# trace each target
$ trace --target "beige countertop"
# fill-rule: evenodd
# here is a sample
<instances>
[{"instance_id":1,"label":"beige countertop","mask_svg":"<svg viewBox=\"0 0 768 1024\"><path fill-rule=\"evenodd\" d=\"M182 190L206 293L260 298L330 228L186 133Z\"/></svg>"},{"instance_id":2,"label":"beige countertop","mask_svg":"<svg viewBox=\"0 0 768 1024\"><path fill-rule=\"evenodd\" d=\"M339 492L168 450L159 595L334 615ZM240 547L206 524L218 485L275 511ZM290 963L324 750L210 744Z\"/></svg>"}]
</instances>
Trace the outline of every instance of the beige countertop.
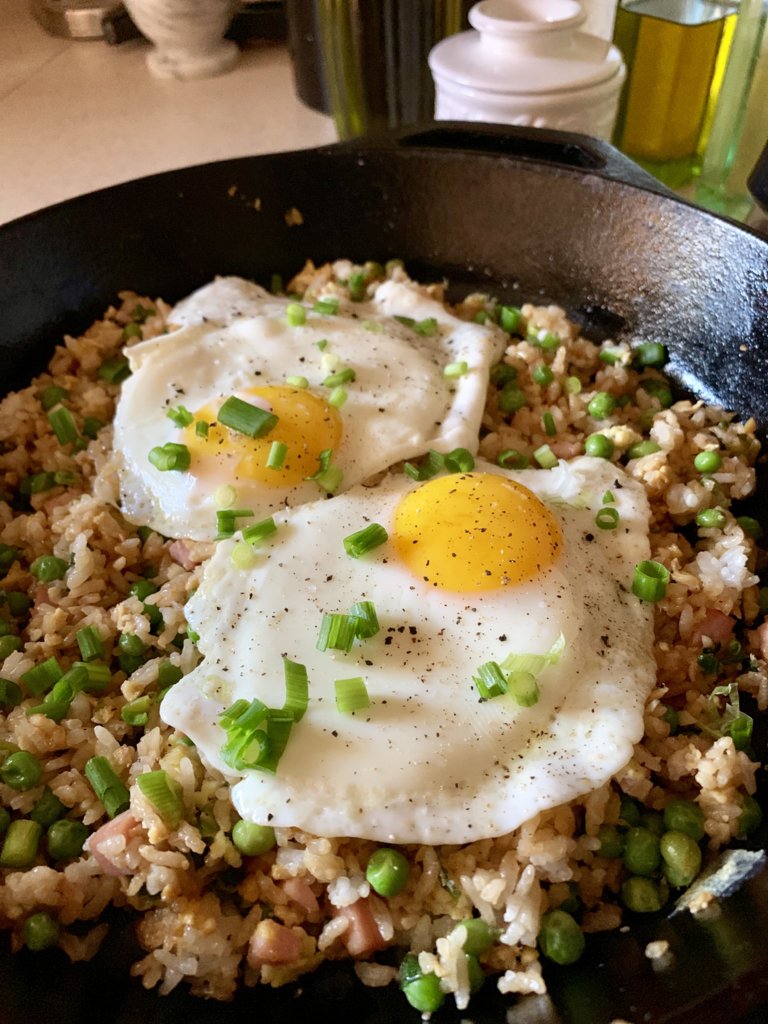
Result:
<instances>
[{"instance_id":1,"label":"beige countertop","mask_svg":"<svg viewBox=\"0 0 768 1024\"><path fill-rule=\"evenodd\" d=\"M304 148L336 141L332 119L305 106L296 96L289 57L284 44L263 41L246 45L234 70L217 77L188 82L155 79L144 65L149 44L141 38L112 47L102 40L71 40L48 35L33 18L26 0L0 0L0 223L88 191L156 172L231 157Z\"/></svg>"}]
</instances>

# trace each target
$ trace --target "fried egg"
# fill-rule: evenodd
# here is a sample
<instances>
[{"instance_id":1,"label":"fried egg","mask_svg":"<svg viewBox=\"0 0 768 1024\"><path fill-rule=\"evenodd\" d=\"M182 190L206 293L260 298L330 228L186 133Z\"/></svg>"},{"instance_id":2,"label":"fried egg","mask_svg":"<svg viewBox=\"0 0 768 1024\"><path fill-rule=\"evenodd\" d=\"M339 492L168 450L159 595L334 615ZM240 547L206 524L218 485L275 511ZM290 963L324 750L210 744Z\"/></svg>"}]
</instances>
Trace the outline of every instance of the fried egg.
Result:
<instances>
[{"instance_id":1,"label":"fried egg","mask_svg":"<svg viewBox=\"0 0 768 1024\"><path fill-rule=\"evenodd\" d=\"M127 349L132 376L124 383L114 423L122 511L130 521L150 526L168 536L210 540L217 532L217 511L227 507L250 512L257 520L287 505L296 505L362 482L401 460L418 457L432 448L444 453L461 446L475 452L490 367L503 354L504 337L498 328L458 320L412 284L390 280L380 285L370 303L346 303L334 314L302 305L303 323L293 324L297 306L239 278L219 279L185 300L170 313L174 331ZM222 406L231 398L277 418L274 425L255 436L219 422ZM150 452L168 445L184 446L186 463L165 470L150 461ZM281 458L271 459L276 444Z\"/></svg>"},{"instance_id":2,"label":"fried egg","mask_svg":"<svg viewBox=\"0 0 768 1024\"><path fill-rule=\"evenodd\" d=\"M649 507L642 487L605 460L581 457L548 470L507 471L478 460L473 470L416 482L404 474L389 474L376 488L354 487L330 501L312 502L274 516L277 529L255 552L252 566L239 570L232 562L241 540L221 541L186 612L199 638L202 663L171 690L161 706L162 719L194 739L204 759L230 779L236 808L245 819L330 836L348 836L395 843L458 844L508 833L537 813L598 788L627 763L643 732L643 706L655 680L651 608L630 593L634 566L649 555ZM283 658L307 667L308 708L294 726L275 771L232 769L221 754L226 735L218 716L236 701L257 698L273 709L284 706ZM317 648L322 616L348 612L359 601L373 602L380 628L376 635L357 640L349 651ZM513 669L524 657L539 697L524 707L510 691L485 699L478 681L480 667L492 661ZM386 529L387 540L357 558L346 553L344 539L375 522ZM349 713L335 701L337 680L363 679L370 705ZM594 520L602 507L615 508L614 529L600 529Z\"/></svg>"}]
</instances>

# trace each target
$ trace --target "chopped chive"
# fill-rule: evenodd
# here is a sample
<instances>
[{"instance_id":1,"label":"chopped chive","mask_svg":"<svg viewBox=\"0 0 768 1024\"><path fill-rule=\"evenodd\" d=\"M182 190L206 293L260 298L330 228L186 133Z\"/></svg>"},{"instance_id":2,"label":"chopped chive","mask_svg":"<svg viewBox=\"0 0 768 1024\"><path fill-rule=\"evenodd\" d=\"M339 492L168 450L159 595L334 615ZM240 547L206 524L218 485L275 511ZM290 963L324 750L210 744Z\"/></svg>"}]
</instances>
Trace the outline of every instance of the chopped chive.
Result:
<instances>
[{"instance_id":1,"label":"chopped chive","mask_svg":"<svg viewBox=\"0 0 768 1024\"><path fill-rule=\"evenodd\" d=\"M167 442L165 445L152 448L148 454L148 460L155 468L162 472L171 471L186 472L191 464L191 455L186 445Z\"/></svg>"},{"instance_id":2,"label":"chopped chive","mask_svg":"<svg viewBox=\"0 0 768 1024\"><path fill-rule=\"evenodd\" d=\"M544 412L541 417L541 421L545 432L548 436L556 436L557 430L553 415L549 412Z\"/></svg>"},{"instance_id":3,"label":"chopped chive","mask_svg":"<svg viewBox=\"0 0 768 1024\"><path fill-rule=\"evenodd\" d=\"M79 439L79 434L72 413L67 409L59 405L47 413L47 417L53 431L59 442L62 446L75 442Z\"/></svg>"},{"instance_id":4,"label":"chopped chive","mask_svg":"<svg viewBox=\"0 0 768 1024\"><path fill-rule=\"evenodd\" d=\"M195 422L195 432L196 436L203 438L207 438L209 434L209 424L207 421L199 420Z\"/></svg>"},{"instance_id":5,"label":"chopped chive","mask_svg":"<svg viewBox=\"0 0 768 1024\"><path fill-rule=\"evenodd\" d=\"M278 422L278 416L243 400L231 395L223 404L219 410L217 418L219 423L237 432L252 438L262 437L271 431Z\"/></svg>"},{"instance_id":6,"label":"chopped chive","mask_svg":"<svg viewBox=\"0 0 768 1024\"><path fill-rule=\"evenodd\" d=\"M89 759L85 765L84 772L97 797L103 805L110 820L128 808L130 803L130 795L128 790L114 771L108 759L103 756L97 756Z\"/></svg>"},{"instance_id":7,"label":"chopped chive","mask_svg":"<svg viewBox=\"0 0 768 1024\"><path fill-rule=\"evenodd\" d=\"M105 360L101 365L98 372L100 377L108 383L115 385L120 384L131 375L128 359L124 356L121 355Z\"/></svg>"},{"instance_id":8,"label":"chopped chive","mask_svg":"<svg viewBox=\"0 0 768 1024\"><path fill-rule=\"evenodd\" d=\"M475 461L471 453L466 448L457 448L444 456L444 466L447 471L453 473L466 473L470 472L474 469Z\"/></svg>"},{"instance_id":9,"label":"chopped chive","mask_svg":"<svg viewBox=\"0 0 768 1024\"><path fill-rule=\"evenodd\" d=\"M150 709L152 701L150 695L144 695L124 705L121 711L121 717L123 721L132 726L142 727L147 724Z\"/></svg>"},{"instance_id":10,"label":"chopped chive","mask_svg":"<svg viewBox=\"0 0 768 1024\"><path fill-rule=\"evenodd\" d=\"M252 545L259 543L277 531L277 526L273 517L269 517L255 524L251 524L242 529L242 534L243 540Z\"/></svg>"},{"instance_id":11,"label":"chopped chive","mask_svg":"<svg viewBox=\"0 0 768 1024\"><path fill-rule=\"evenodd\" d=\"M386 542L388 538L388 534L385 528L377 523L370 523L367 527L344 538L343 542L346 553L352 557L358 558Z\"/></svg>"},{"instance_id":12,"label":"chopped chive","mask_svg":"<svg viewBox=\"0 0 768 1024\"><path fill-rule=\"evenodd\" d=\"M288 450L288 446L284 443L279 441L274 441L270 448L266 464L267 468L277 470L281 469L284 464Z\"/></svg>"},{"instance_id":13,"label":"chopped chive","mask_svg":"<svg viewBox=\"0 0 768 1024\"><path fill-rule=\"evenodd\" d=\"M620 518L618 510L614 507L603 507L597 513L595 517L595 523L600 529L607 530L612 530L617 528Z\"/></svg>"},{"instance_id":14,"label":"chopped chive","mask_svg":"<svg viewBox=\"0 0 768 1024\"><path fill-rule=\"evenodd\" d=\"M300 721L308 708L308 679L306 667L283 656L285 684L286 695L283 710L292 717L295 722Z\"/></svg>"},{"instance_id":15,"label":"chopped chive","mask_svg":"<svg viewBox=\"0 0 768 1024\"><path fill-rule=\"evenodd\" d=\"M497 463L501 468L516 469L522 469L528 466L529 460L527 456L516 449L512 448L504 450L500 453L497 459Z\"/></svg>"},{"instance_id":16,"label":"chopped chive","mask_svg":"<svg viewBox=\"0 0 768 1024\"><path fill-rule=\"evenodd\" d=\"M312 308L314 312L323 315L333 315L338 312L339 304L339 298L330 296L316 300Z\"/></svg>"},{"instance_id":17,"label":"chopped chive","mask_svg":"<svg viewBox=\"0 0 768 1024\"><path fill-rule=\"evenodd\" d=\"M81 629L76 632L76 639L80 650L82 661L89 662L104 657L104 644L99 634L94 626L90 625Z\"/></svg>"},{"instance_id":18,"label":"chopped chive","mask_svg":"<svg viewBox=\"0 0 768 1024\"><path fill-rule=\"evenodd\" d=\"M293 327L304 325L306 322L307 312L305 307L299 302L290 302L286 307L285 313L288 324Z\"/></svg>"},{"instance_id":19,"label":"chopped chive","mask_svg":"<svg viewBox=\"0 0 768 1024\"><path fill-rule=\"evenodd\" d=\"M552 468L558 464L558 459L548 444L544 444L538 448L533 452L533 458L538 463L541 468L548 469Z\"/></svg>"},{"instance_id":20,"label":"chopped chive","mask_svg":"<svg viewBox=\"0 0 768 1024\"><path fill-rule=\"evenodd\" d=\"M137 777L136 781L139 789L169 829L176 829L183 819L184 812L181 785L164 770L157 770L143 773Z\"/></svg>"},{"instance_id":21,"label":"chopped chive","mask_svg":"<svg viewBox=\"0 0 768 1024\"><path fill-rule=\"evenodd\" d=\"M340 386L333 388L328 399L328 404L337 409L343 407L348 398L348 393L343 387Z\"/></svg>"},{"instance_id":22,"label":"chopped chive","mask_svg":"<svg viewBox=\"0 0 768 1024\"><path fill-rule=\"evenodd\" d=\"M504 694L508 691L507 678L498 663L491 661L480 665L477 671L478 673L473 679L481 699L488 700Z\"/></svg>"},{"instance_id":23,"label":"chopped chive","mask_svg":"<svg viewBox=\"0 0 768 1024\"><path fill-rule=\"evenodd\" d=\"M27 693L36 696L49 690L62 677L64 673L55 657L50 657L45 661L22 674L21 679Z\"/></svg>"},{"instance_id":24,"label":"chopped chive","mask_svg":"<svg viewBox=\"0 0 768 1024\"><path fill-rule=\"evenodd\" d=\"M306 377L297 375L286 376L286 384L290 387L301 389L307 389L310 383Z\"/></svg>"},{"instance_id":25,"label":"chopped chive","mask_svg":"<svg viewBox=\"0 0 768 1024\"><path fill-rule=\"evenodd\" d=\"M46 412L70 397L69 391L61 387L55 385L51 385L40 391L37 396L43 408Z\"/></svg>"},{"instance_id":26,"label":"chopped chive","mask_svg":"<svg viewBox=\"0 0 768 1024\"><path fill-rule=\"evenodd\" d=\"M633 594L642 600L653 603L660 601L664 598L670 578L669 570L663 565L657 561L651 560L643 560L635 568L632 587Z\"/></svg>"},{"instance_id":27,"label":"chopped chive","mask_svg":"<svg viewBox=\"0 0 768 1024\"><path fill-rule=\"evenodd\" d=\"M178 427L182 428L191 424L194 420L194 416L182 404L177 407L172 407L167 410L166 414L167 418L171 419Z\"/></svg>"},{"instance_id":28,"label":"chopped chive","mask_svg":"<svg viewBox=\"0 0 768 1024\"><path fill-rule=\"evenodd\" d=\"M361 601L355 603L350 610L350 614L357 619L355 626L355 632L358 639L367 639L375 635L379 632L380 626L374 604L370 601Z\"/></svg>"},{"instance_id":29,"label":"chopped chive","mask_svg":"<svg viewBox=\"0 0 768 1024\"><path fill-rule=\"evenodd\" d=\"M443 374L446 379L457 379L467 374L468 370L468 363L465 361L458 361L456 362L448 363L444 368Z\"/></svg>"},{"instance_id":30,"label":"chopped chive","mask_svg":"<svg viewBox=\"0 0 768 1024\"><path fill-rule=\"evenodd\" d=\"M350 651L356 637L357 617L353 615L338 613L323 613L320 630L316 644L316 648L322 652L328 649L339 650L346 652Z\"/></svg>"},{"instance_id":31,"label":"chopped chive","mask_svg":"<svg viewBox=\"0 0 768 1024\"><path fill-rule=\"evenodd\" d=\"M369 707L371 702L365 683L362 677L347 678L334 681L335 696L337 709L343 714L352 714L357 711Z\"/></svg>"},{"instance_id":32,"label":"chopped chive","mask_svg":"<svg viewBox=\"0 0 768 1024\"><path fill-rule=\"evenodd\" d=\"M354 369L349 366L337 371L326 377L323 381L323 386L332 388L349 383L354 382L356 378L356 373Z\"/></svg>"}]
</instances>

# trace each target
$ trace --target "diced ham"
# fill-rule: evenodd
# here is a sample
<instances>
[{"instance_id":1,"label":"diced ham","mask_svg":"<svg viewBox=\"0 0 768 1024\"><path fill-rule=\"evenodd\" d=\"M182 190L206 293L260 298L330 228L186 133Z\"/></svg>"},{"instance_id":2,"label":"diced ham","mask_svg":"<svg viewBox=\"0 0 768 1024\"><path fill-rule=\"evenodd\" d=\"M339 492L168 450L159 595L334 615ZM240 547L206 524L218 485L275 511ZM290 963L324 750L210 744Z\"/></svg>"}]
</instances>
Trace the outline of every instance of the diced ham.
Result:
<instances>
[{"instance_id":1,"label":"diced ham","mask_svg":"<svg viewBox=\"0 0 768 1024\"><path fill-rule=\"evenodd\" d=\"M140 832L140 825L130 811L125 811L103 825L89 837L86 846L105 874L112 876L118 876L131 874L130 870L116 864L110 853L108 842L119 836L123 837L126 845Z\"/></svg>"},{"instance_id":2,"label":"diced ham","mask_svg":"<svg viewBox=\"0 0 768 1024\"><path fill-rule=\"evenodd\" d=\"M565 438L550 442L550 446L554 454L560 459L571 459L582 453L583 445L579 442Z\"/></svg>"},{"instance_id":3,"label":"diced ham","mask_svg":"<svg viewBox=\"0 0 768 1024\"><path fill-rule=\"evenodd\" d=\"M733 628L735 624L735 620L716 609L706 609L704 617L693 626L690 639L693 645L700 646L704 637L708 638L712 643L723 645L728 643L732 637Z\"/></svg>"},{"instance_id":4,"label":"diced ham","mask_svg":"<svg viewBox=\"0 0 768 1024\"><path fill-rule=\"evenodd\" d=\"M270 964L275 965L293 963L299 958L302 946L302 936L290 928L271 919L267 919L259 922L250 940L248 950L247 957L248 965L257 970L262 964Z\"/></svg>"},{"instance_id":5,"label":"diced ham","mask_svg":"<svg viewBox=\"0 0 768 1024\"><path fill-rule=\"evenodd\" d=\"M192 553L183 540L176 540L168 547L168 552L171 558L188 571L192 571L198 563L193 557Z\"/></svg>"},{"instance_id":6,"label":"diced ham","mask_svg":"<svg viewBox=\"0 0 768 1024\"><path fill-rule=\"evenodd\" d=\"M333 916L344 916L350 924L341 937L351 956L367 956L386 947L387 943L383 940L370 907L368 898L361 898L351 905L332 909Z\"/></svg>"},{"instance_id":7,"label":"diced ham","mask_svg":"<svg viewBox=\"0 0 768 1024\"><path fill-rule=\"evenodd\" d=\"M305 909L309 914L316 913L319 909L319 904L317 898L308 883L302 878L288 878L283 884L283 889L290 899L297 903Z\"/></svg>"},{"instance_id":8,"label":"diced ham","mask_svg":"<svg viewBox=\"0 0 768 1024\"><path fill-rule=\"evenodd\" d=\"M761 657L768 660L768 621L762 623L759 627L749 632L749 637L750 641L760 652Z\"/></svg>"}]
</instances>

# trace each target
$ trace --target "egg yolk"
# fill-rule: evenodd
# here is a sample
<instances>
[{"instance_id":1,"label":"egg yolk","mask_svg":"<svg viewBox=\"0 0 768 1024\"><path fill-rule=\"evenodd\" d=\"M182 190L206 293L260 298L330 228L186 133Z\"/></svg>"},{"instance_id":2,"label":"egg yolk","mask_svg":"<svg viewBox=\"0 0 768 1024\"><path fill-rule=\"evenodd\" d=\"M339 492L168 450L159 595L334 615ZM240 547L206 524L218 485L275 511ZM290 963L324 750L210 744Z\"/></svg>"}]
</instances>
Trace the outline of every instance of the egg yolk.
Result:
<instances>
[{"instance_id":1,"label":"egg yolk","mask_svg":"<svg viewBox=\"0 0 768 1024\"><path fill-rule=\"evenodd\" d=\"M405 495L395 511L392 540L401 560L413 575L433 587L461 593L492 590L527 582L535 578L552 565L564 543L561 528L553 513L526 487L505 477L487 473L449 474L426 483Z\"/></svg>"},{"instance_id":2,"label":"egg yolk","mask_svg":"<svg viewBox=\"0 0 768 1024\"><path fill-rule=\"evenodd\" d=\"M266 486L280 487L297 484L317 471L320 453L327 449L335 449L343 436L341 415L322 398L307 390L280 386L262 386L239 390L238 396L252 395L262 400L254 403L266 408L278 417L278 422L265 436L254 438L235 432L217 422L216 406L206 405L194 413L196 422L202 420L208 424L207 436L198 435L194 422L186 427L184 441L192 454L192 472L198 473L210 459L219 464L224 462L233 480L255 480ZM282 442L287 448L284 463L277 470L266 465L273 442Z\"/></svg>"}]
</instances>

